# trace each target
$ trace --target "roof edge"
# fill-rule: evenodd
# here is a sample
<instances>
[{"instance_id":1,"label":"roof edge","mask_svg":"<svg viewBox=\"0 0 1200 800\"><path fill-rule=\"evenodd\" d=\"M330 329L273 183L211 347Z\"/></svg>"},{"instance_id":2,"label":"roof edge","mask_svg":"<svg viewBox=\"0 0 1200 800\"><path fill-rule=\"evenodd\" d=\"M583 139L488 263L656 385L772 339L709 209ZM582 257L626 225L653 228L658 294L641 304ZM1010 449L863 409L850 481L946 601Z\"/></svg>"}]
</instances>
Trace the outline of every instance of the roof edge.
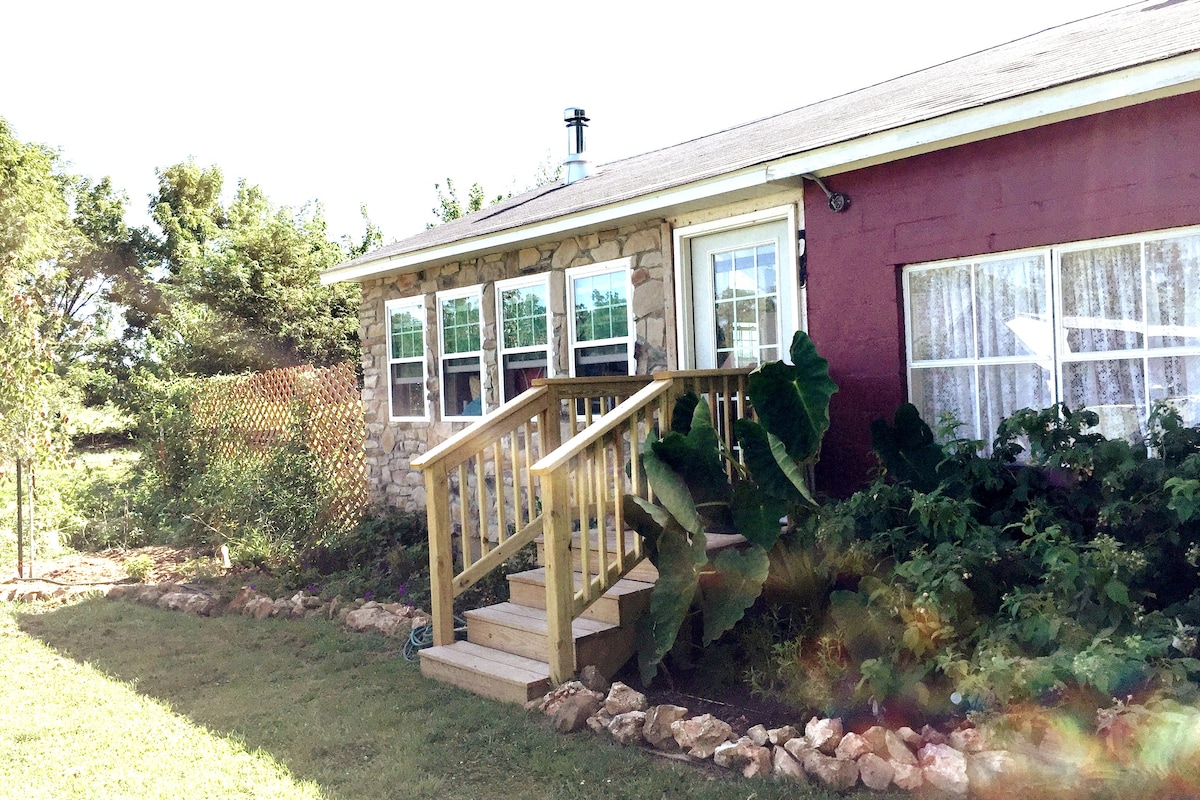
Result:
<instances>
[{"instance_id":1,"label":"roof edge","mask_svg":"<svg viewBox=\"0 0 1200 800\"><path fill-rule=\"evenodd\" d=\"M322 284L359 281L367 278L416 270L426 265L514 247L523 243L544 240L580 229L640 215L649 215L683 203L717 198L735 191L791 179L807 173L832 175L1036 127L1200 90L1200 50L1191 52L983 104L925 120L834 143L720 175L513 228L393 256L334 267L320 274Z\"/></svg>"}]
</instances>

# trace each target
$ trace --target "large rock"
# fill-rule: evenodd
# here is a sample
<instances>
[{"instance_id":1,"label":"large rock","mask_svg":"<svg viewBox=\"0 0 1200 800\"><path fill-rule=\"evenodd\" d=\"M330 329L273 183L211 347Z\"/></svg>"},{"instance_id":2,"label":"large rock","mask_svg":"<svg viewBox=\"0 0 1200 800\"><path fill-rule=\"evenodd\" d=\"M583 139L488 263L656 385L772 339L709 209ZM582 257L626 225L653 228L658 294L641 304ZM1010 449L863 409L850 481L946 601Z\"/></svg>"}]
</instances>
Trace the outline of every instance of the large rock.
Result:
<instances>
[{"instance_id":1,"label":"large rock","mask_svg":"<svg viewBox=\"0 0 1200 800\"><path fill-rule=\"evenodd\" d=\"M819 752L809 745L806 737L794 737L783 744L785 750L803 765L811 755Z\"/></svg>"},{"instance_id":2,"label":"large rock","mask_svg":"<svg viewBox=\"0 0 1200 800\"><path fill-rule=\"evenodd\" d=\"M741 770L745 777L765 776L771 773L772 760L770 750L757 744L748 736L743 736L735 742L726 742L717 746L713 753L713 760L716 765L729 769Z\"/></svg>"},{"instance_id":3,"label":"large rock","mask_svg":"<svg viewBox=\"0 0 1200 800\"><path fill-rule=\"evenodd\" d=\"M801 763L788 752L784 746L776 745L773 750L773 773L776 777L803 783L808 783L808 777Z\"/></svg>"},{"instance_id":4,"label":"large rock","mask_svg":"<svg viewBox=\"0 0 1200 800\"><path fill-rule=\"evenodd\" d=\"M907 744L914 748L919 748L924 744L921 735L908 726L902 726L896 730L897 735Z\"/></svg>"},{"instance_id":5,"label":"large rock","mask_svg":"<svg viewBox=\"0 0 1200 800\"><path fill-rule=\"evenodd\" d=\"M818 751L814 751L804 762L805 769L822 783L834 791L841 792L847 791L855 786L859 777L859 770L856 762L827 756Z\"/></svg>"},{"instance_id":6,"label":"large rock","mask_svg":"<svg viewBox=\"0 0 1200 800\"><path fill-rule=\"evenodd\" d=\"M609 733L608 727L612 720L611 716L601 708L597 713L587 719L587 725L594 733L606 735Z\"/></svg>"},{"instance_id":7,"label":"large rock","mask_svg":"<svg viewBox=\"0 0 1200 800\"><path fill-rule=\"evenodd\" d=\"M1016 761L1007 750L986 750L967 754L966 759L966 773L971 791L978 796L989 796L1001 793L1002 787L1006 792L1013 787L1014 780L1018 780Z\"/></svg>"},{"instance_id":8,"label":"large rock","mask_svg":"<svg viewBox=\"0 0 1200 800\"><path fill-rule=\"evenodd\" d=\"M241 614L248 603L253 599L261 596L255 589L249 586L242 586L237 593L227 606L228 613L233 614Z\"/></svg>"},{"instance_id":9,"label":"large rock","mask_svg":"<svg viewBox=\"0 0 1200 800\"><path fill-rule=\"evenodd\" d=\"M912 792L921 789L924 784L923 774L920 766L913 764L907 764L892 762L894 772L893 781L896 786L902 790Z\"/></svg>"},{"instance_id":10,"label":"large rock","mask_svg":"<svg viewBox=\"0 0 1200 800\"><path fill-rule=\"evenodd\" d=\"M679 747L684 750L693 758L701 760L710 758L718 745L731 739L733 735L732 728L725 722L708 713L697 717L675 721L671 724L672 733Z\"/></svg>"},{"instance_id":11,"label":"large rock","mask_svg":"<svg viewBox=\"0 0 1200 800\"><path fill-rule=\"evenodd\" d=\"M877 791L883 791L892 783L895 772L892 763L869 751L857 760L860 777L865 786Z\"/></svg>"},{"instance_id":12,"label":"large rock","mask_svg":"<svg viewBox=\"0 0 1200 800\"><path fill-rule=\"evenodd\" d=\"M646 741L657 749L667 751L677 750L678 746L671 729L673 723L686 717L688 709L679 706L667 704L650 707L647 711L643 734Z\"/></svg>"},{"instance_id":13,"label":"large rock","mask_svg":"<svg viewBox=\"0 0 1200 800\"><path fill-rule=\"evenodd\" d=\"M856 760L862 756L871 752L872 750L870 743L861 735L851 732L844 735L835 750L836 757L849 760Z\"/></svg>"},{"instance_id":14,"label":"large rock","mask_svg":"<svg viewBox=\"0 0 1200 800\"><path fill-rule=\"evenodd\" d=\"M927 744L917 753L924 781L943 792L959 796L966 795L969 784L966 768L966 758L963 753L946 744Z\"/></svg>"},{"instance_id":15,"label":"large rock","mask_svg":"<svg viewBox=\"0 0 1200 800\"><path fill-rule=\"evenodd\" d=\"M274 615L275 611L274 602L268 597L257 597L250 600L243 609L242 614L248 616L261 620Z\"/></svg>"},{"instance_id":16,"label":"large rock","mask_svg":"<svg viewBox=\"0 0 1200 800\"><path fill-rule=\"evenodd\" d=\"M614 715L608 727L609 732L617 741L626 746L640 744L643 740L643 733L646 717L646 712L639 710L632 710Z\"/></svg>"},{"instance_id":17,"label":"large rock","mask_svg":"<svg viewBox=\"0 0 1200 800\"><path fill-rule=\"evenodd\" d=\"M186 603L183 610L187 613L199 616L210 616L216 607L216 603L215 599L207 595L201 594L194 594Z\"/></svg>"},{"instance_id":18,"label":"large rock","mask_svg":"<svg viewBox=\"0 0 1200 800\"><path fill-rule=\"evenodd\" d=\"M761 747L770 743L768 730L763 725L759 724L751 727L746 734L755 744Z\"/></svg>"},{"instance_id":19,"label":"large rock","mask_svg":"<svg viewBox=\"0 0 1200 800\"><path fill-rule=\"evenodd\" d=\"M593 665L587 665L581 670L579 676L579 681L590 690L605 694L609 692L611 685L607 678L603 675L597 667Z\"/></svg>"},{"instance_id":20,"label":"large rock","mask_svg":"<svg viewBox=\"0 0 1200 800\"><path fill-rule=\"evenodd\" d=\"M977 753L988 749L986 740L982 732L975 728L966 728L952 731L948 737L948 744L956 749L966 753Z\"/></svg>"},{"instance_id":21,"label":"large rock","mask_svg":"<svg viewBox=\"0 0 1200 800\"><path fill-rule=\"evenodd\" d=\"M141 588L137 593L135 597L135 602L145 605L156 605L158 601L163 595L167 594L169 590L174 588L169 585L163 584L157 585L148 585Z\"/></svg>"},{"instance_id":22,"label":"large rock","mask_svg":"<svg viewBox=\"0 0 1200 800\"><path fill-rule=\"evenodd\" d=\"M820 719L814 716L805 726L805 737L811 747L831 756L834 753L843 736L843 726L840 718L832 718Z\"/></svg>"},{"instance_id":23,"label":"large rock","mask_svg":"<svg viewBox=\"0 0 1200 800\"><path fill-rule=\"evenodd\" d=\"M538 708L548 716L552 716L567 699L577 694L584 694L595 699L598 709L604 700L603 695L589 690L577 681L570 681L561 685L545 695Z\"/></svg>"},{"instance_id":24,"label":"large rock","mask_svg":"<svg viewBox=\"0 0 1200 800\"><path fill-rule=\"evenodd\" d=\"M569 733L583 728L587 723L588 718L595 714L601 707L600 699L590 692L570 694L559 704L551 716L551 724L555 731L562 733Z\"/></svg>"},{"instance_id":25,"label":"large rock","mask_svg":"<svg viewBox=\"0 0 1200 800\"><path fill-rule=\"evenodd\" d=\"M181 611L185 609L188 602L193 596L193 593L183 592L170 592L162 595L155 604L160 608L177 611Z\"/></svg>"},{"instance_id":26,"label":"large rock","mask_svg":"<svg viewBox=\"0 0 1200 800\"><path fill-rule=\"evenodd\" d=\"M795 727L789 725L768 730L768 737L771 744L776 745L782 745L792 739L796 738L801 735Z\"/></svg>"},{"instance_id":27,"label":"large rock","mask_svg":"<svg viewBox=\"0 0 1200 800\"><path fill-rule=\"evenodd\" d=\"M605 708L613 717L632 711L644 712L647 708L647 700L645 695L620 682L616 682L612 684L604 703Z\"/></svg>"}]
</instances>

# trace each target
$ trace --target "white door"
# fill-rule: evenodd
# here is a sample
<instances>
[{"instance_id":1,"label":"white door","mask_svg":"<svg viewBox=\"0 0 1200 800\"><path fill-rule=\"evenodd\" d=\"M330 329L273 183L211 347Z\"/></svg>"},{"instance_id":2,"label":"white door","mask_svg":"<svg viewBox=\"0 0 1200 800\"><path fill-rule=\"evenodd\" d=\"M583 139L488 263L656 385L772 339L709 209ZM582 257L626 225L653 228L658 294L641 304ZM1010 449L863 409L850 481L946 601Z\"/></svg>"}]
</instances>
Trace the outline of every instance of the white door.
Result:
<instances>
[{"instance_id":1,"label":"white door","mask_svg":"<svg viewBox=\"0 0 1200 800\"><path fill-rule=\"evenodd\" d=\"M798 318L791 226L787 218L775 221L695 236L688 239L691 286L693 363L697 369L745 367L784 357Z\"/></svg>"}]
</instances>

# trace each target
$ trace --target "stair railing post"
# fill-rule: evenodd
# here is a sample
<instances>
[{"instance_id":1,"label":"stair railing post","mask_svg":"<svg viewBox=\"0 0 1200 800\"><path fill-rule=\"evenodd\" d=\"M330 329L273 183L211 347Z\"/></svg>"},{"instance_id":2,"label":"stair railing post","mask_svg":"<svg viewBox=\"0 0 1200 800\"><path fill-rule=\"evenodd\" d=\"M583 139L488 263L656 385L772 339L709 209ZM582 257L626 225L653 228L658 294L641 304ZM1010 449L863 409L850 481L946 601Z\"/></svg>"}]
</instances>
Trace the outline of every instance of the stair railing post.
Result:
<instances>
[{"instance_id":1,"label":"stair railing post","mask_svg":"<svg viewBox=\"0 0 1200 800\"><path fill-rule=\"evenodd\" d=\"M454 566L450 516L449 485L446 469L441 463L425 471L427 514L430 545L431 611L433 619L434 644L439 646L451 644L455 641L453 611L453 588Z\"/></svg>"},{"instance_id":2,"label":"stair railing post","mask_svg":"<svg viewBox=\"0 0 1200 800\"><path fill-rule=\"evenodd\" d=\"M569 485L567 469L556 469L548 480L543 481L543 515L548 522L543 526L546 557L546 591L548 658L552 683L557 686L570 679L576 672L574 645L572 631L574 588L570 550L571 532Z\"/></svg>"}]
</instances>

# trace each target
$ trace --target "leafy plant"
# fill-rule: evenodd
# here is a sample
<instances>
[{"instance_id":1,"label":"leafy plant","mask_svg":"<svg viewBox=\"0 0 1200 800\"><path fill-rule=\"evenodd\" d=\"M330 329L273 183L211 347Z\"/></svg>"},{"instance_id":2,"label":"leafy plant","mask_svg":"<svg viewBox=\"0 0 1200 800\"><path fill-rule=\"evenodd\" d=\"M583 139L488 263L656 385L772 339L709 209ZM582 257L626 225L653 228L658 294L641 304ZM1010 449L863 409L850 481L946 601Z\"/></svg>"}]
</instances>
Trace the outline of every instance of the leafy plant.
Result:
<instances>
[{"instance_id":1,"label":"leafy plant","mask_svg":"<svg viewBox=\"0 0 1200 800\"><path fill-rule=\"evenodd\" d=\"M644 680L651 681L665 655L672 650L694 604L702 621L701 646L709 645L738 623L759 596L770 572L771 553L783 535L783 517L793 521L817 507L804 471L817 459L821 440L829 424L828 404L836 388L828 375L828 362L819 356L808 335L798 331L791 345L792 364L773 362L761 366L749 376L748 393L760 421L739 420L734 428L746 462L745 467L725 452L705 399L686 394L676 406L671 429L661 440L653 432L647 437L641 461L657 504L629 494L624 500L626 517L645 539L660 576L639 629L639 664ZM724 550L710 563L707 551L707 532L735 532L744 535L750 547ZM727 478L726 463L733 465L733 479Z\"/></svg>"}]
</instances>

